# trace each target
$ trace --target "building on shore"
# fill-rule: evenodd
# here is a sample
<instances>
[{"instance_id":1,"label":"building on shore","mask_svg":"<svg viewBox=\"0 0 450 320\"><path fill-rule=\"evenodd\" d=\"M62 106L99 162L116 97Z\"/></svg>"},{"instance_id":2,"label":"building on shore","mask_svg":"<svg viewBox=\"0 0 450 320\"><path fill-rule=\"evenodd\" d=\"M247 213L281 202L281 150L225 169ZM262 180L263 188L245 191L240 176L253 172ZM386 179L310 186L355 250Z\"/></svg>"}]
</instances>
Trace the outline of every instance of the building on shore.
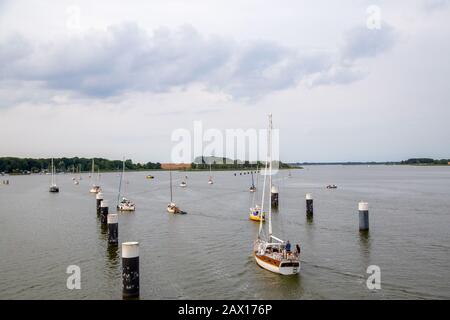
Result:
<instances>
[{"instance_id":1,"label":"building on shore","mask_svg":"<svg viewBox=\"0 0 450 320\"><path fill-rule=\"evenodd\" d=\"M170 170L191 169L191 163L161 163L161 169Z\"/></svg>"}]
</instances>

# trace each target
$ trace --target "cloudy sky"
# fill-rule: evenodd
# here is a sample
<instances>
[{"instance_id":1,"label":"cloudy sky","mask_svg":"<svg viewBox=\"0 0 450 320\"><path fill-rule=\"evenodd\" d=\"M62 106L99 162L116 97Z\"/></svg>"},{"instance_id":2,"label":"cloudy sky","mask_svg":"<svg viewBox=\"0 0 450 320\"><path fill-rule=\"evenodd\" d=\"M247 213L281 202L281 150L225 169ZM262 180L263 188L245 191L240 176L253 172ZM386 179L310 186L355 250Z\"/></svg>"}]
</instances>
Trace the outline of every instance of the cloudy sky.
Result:
<instances>
[{"instance_id":1,"label":"cloudy sky","mask_svg":"<svg viewBox=\"0 0 450 320\"><path fill-rule=\"evenodd\" d=\"M284 161L383 161L425 156L439 158L450 158L450 0L366 1L308 1L294 0L260 1L176 0L128 1L0 0L0 156L46 157L51 156L98 156L119 159L124 155L136 161L170 161L172 147L171 134L177 128L193 129L193 121L201 120L205 129L266 128L267 113L273 113L275 127L280 129L280 155Z\"/></svg>"}]
</instances>

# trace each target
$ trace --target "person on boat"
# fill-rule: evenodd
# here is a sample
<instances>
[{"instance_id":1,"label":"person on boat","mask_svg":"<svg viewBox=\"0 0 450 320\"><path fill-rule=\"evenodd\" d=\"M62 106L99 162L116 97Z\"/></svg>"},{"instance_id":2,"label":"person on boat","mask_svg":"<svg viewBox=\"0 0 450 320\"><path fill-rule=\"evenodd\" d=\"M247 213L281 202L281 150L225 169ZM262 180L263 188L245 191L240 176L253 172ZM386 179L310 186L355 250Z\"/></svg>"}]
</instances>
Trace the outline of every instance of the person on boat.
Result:
<instances>
[{"instance_id":1,"label":"person on boat","mask_svg":"<svg viewBox=\"0 0 450 320\"><path fill-rule=\"evenodd\" d=\"M288 240L285 247L287 253L289 254L291 251L291 245L289 241L290 240Z\"/></svg>"},{"instance_id":2,"label":"person on boat","mask_svg":"<svg viewBox=\"0 0 450 320\"><path fill-rule=\"evenodd\" d=\"M296 244L296 252L299 257L301 250L299 244Z\"/></svg>"}]
</instances>

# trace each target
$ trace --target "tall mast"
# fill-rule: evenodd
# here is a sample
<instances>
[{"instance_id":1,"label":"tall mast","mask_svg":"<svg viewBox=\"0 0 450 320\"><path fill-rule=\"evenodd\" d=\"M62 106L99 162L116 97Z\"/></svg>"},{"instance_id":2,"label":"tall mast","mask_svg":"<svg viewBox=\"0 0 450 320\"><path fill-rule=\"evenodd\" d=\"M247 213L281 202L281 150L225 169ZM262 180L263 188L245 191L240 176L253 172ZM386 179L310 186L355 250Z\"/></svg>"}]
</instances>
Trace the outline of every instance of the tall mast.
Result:
<instances>
[{"instance_id":1,"label":"tall mast","mask_svg":"<svg viewBox=\"0 0 450 320\"><path fill-rule=\"evenodd\" d=\"M269 149L268 151L270 164L269 162L269 184L270 190L269 188L269 193L271 196L272 184L272 114L269 114ZM272 222L271 218L272 208L272 204L270 200L269 202L269 218L268 216L269 224L269 235L268 239L270 243L271 240L272 234Z\"/></svg>"},{"instance_id":2,"label":"tall mast","mask_svg":"<svg viewBox=\"0 0 450 320\"><path fill-rule=\"evenodd\" d=\"M51 160L51 185L53 186L55 185L54 180L54 166L53 157Z\"/></svg>"},{"instance_id":3,"label":"tall mast","mask_svg":"<svg viewBox=\"0 0 450 320\"><path fill-rule=\"evenodd\" d=\"M123 167L119 182L119 189L117 203L119 206L120 200L121 189L122 181L125 169L125 156L123 159Z\"/></svg>"},{"instance_id":4,"label":"tall mast","mask_svg":"<svg viewBox=\"0 0 450 320\"><path fill-rule=\"evenodd\" d=\"M252 183L252 187L256 186L254 184L254 180L253 171L251 171Z\"/></svg>"},{"instance_id":5,"label":"tall mast","mask_svg":"<svg viewBox=\"0 0 450 320\"><path fill-rule=\"evenodd\" d=\"M92 170L91 177L95 176L94 175L94 170L95 166L94 159L92 159Z\"/></svg>"},{"instance_id":6,"label":"tall mast","mask_svg":"<svg viewBox=\"0 0 450 320\"><path fill-rule=\"evenodd\" d=\"M172 174L171 170L169 170L170 174L170 200L171 204L173 202L173 198L172 185Z\"/></svg>"}]
</instances>

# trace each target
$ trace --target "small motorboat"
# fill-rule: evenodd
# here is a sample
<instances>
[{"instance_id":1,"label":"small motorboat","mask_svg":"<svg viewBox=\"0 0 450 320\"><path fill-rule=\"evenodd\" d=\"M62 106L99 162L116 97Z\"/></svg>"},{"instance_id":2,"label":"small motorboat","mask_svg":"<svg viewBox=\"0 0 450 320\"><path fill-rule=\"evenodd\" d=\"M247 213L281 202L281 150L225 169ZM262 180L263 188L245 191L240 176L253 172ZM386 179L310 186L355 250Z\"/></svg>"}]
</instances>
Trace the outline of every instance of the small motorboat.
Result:
<instances>
[{"instance_id":1,"label":"small motorboat","mask_svg":"<svg viewBox=\"0 0 450 320\"><path fill-rule=\"evenodd\" d=\"M148 175L147 174L146 179L154 179L154 176L152 175Z\"/></svg>"},{"instance_id":2,"label":"small motorboat","mask_svg":"<svg viewBox=\"0 0 450 320\"><path fill-rule=\"evenodd\" d=\"M325 188L330 189L337 189L337 185L333 184L334 185L327 185L327 187Z\"/></svg>"},{"instance_id":3,"label":"small motorboat","mask_svg":"<svg viewBox=\"0 0 450 320\"><path fill-rule=\"evenodd\" d=\"M187 183L184 181L182 181L179 186L182 187L187 187Z\"/></svg>"},{"instance_id":4,"label":"small motorboat","mask_svg":"<svg viewBox=\"0 0 450 320\"><path fill-rule=\"evenodd\" d=\"M262 211L261 213L261 209L257 204L254 208L250 208L250 212L249 217L250 220L259 222L262 221L264 222L265 220L265 215Z\"/></svg>"}]
</instances>

